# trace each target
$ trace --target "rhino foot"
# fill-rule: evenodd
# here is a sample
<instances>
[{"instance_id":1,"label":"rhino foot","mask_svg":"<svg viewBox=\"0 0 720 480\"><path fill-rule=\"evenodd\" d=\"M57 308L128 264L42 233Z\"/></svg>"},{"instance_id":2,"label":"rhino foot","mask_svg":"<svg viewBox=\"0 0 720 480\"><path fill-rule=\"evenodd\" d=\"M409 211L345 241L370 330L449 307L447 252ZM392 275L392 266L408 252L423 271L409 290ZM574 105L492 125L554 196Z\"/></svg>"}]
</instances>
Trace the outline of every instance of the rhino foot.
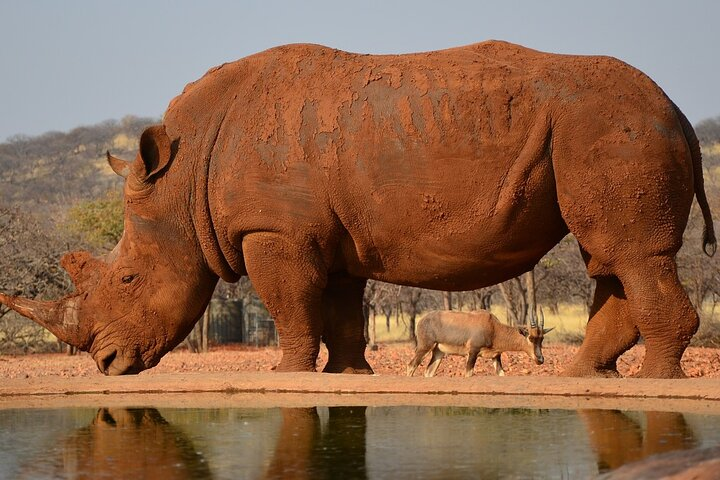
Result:
<instances>
[{"instance_id":1,"label":"rhino foot","mask_svg":"<svg viewBox=\"0 0 720 480\"><path fill-rule=\"evenodd\" d=\"M665 364L663 365L649 364L645 362L640 370L631 377L636 378L647 378L680 379L688 378L679 364L675 364L669 365Z\"/></svg>"},{"instance_id":2,"label":"rhino foot","mask_svg":"<svg viewBox=\"0 0 720 480\"><path fill-rule=\"evenodd\" d=\"M620 378L621 376L615 368L609 367L602 368L579 364L571 364L560 373L560 376L567 377L588 377L611 378Z\"/></svg>"},{"instance_id":3,"label":"rhino foot","mask_svg":"<svg viewBox=\"0 0 720 480\"><path fill-rule=\"evenodd\" d=\"M355 374L362 374L371 375L375 373L368 363L363 361L364 365L359 365L353 366L345 364L335 363L329 363L323 368L323 373L332 373Z\"/></svg>"}]
</instances>

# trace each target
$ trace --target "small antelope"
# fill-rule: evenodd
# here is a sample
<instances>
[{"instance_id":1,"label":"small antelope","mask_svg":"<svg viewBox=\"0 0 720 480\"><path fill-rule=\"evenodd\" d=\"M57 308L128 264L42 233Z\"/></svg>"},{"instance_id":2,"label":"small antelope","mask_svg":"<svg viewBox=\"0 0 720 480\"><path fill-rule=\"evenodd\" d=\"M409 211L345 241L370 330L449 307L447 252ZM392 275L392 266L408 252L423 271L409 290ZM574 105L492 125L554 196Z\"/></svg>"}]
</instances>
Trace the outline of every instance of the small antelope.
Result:
<instances>
[{"instance_id":1,"label":"small antelope","mask_svg":"<svg viewBox=\"0 0 720 480\"><path fill-rule=\"evenodd\" d=\"M542 310L539 324L532 318L529 327L513 327L503 324L490 312L481 310L470 312L446 311L434 311L427 314L418 321L416 329L417 344L414 357L407 366L407 375L412 376L425 355L432 350L432 356L425 373L426 378L434 376L444 354L467 355L465 377L473 376L473 371L478 355L493 359L496 375L505 376L501 361L501 352L514 351L524 352L539 365L545 361L541 350L544 335L553 329L544 329L544 318Z\"/></svg>"}]
</instances>

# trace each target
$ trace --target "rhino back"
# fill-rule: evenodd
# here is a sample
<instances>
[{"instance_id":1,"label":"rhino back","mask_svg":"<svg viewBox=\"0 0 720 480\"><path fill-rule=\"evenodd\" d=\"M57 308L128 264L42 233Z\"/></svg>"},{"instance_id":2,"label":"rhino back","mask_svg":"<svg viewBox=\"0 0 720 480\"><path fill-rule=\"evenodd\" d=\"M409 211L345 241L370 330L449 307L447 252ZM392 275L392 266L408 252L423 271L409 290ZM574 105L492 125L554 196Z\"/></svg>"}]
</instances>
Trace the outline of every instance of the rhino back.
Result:
<instances>
[{"instance_id":1,"label":"rhino back","mask_svg":"<svg viewBox=\"0 0 720 480\"><path fill-rule=\"evenodd\" d=\"M165 120L182 144L207 162L209 201L215 227L237 248L244 231L292 229L295 235L317 238L324 248L336 248L328 238L339 238L338 267L369 278L434 288L487 285L524 272L568 231L558 209L548 143L551 119L559 118L612 77L605 72L617 67L612 59L552 55L501 42L487 42L453 49L408 55L357 55L314 45L291 45L272 49L212 70L171 103ZM534 229L534 237L517 234Z\"/></svg>"}]
</instances>

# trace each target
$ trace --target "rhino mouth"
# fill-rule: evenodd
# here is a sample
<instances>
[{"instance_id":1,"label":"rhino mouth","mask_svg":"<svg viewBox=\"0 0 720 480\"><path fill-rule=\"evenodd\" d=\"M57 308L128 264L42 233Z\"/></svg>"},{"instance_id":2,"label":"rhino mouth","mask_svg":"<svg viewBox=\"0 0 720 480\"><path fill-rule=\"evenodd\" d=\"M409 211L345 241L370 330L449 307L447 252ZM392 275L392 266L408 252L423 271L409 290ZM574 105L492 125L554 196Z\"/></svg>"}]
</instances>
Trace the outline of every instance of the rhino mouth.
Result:
<instances>
[{"instance_id":1,"label":"rhino mouth","mask_svg":"<svg viewBox=\"0 0 720 480\"><path fill-rule=\"evenodd\" d=\"M127 357L120 354L117 348L110 348L99 352L95 356L95 360L98 367L99 371L108 376L131 375L137 374L149 368L140 357Z\"/></svg>"}]
</instances>

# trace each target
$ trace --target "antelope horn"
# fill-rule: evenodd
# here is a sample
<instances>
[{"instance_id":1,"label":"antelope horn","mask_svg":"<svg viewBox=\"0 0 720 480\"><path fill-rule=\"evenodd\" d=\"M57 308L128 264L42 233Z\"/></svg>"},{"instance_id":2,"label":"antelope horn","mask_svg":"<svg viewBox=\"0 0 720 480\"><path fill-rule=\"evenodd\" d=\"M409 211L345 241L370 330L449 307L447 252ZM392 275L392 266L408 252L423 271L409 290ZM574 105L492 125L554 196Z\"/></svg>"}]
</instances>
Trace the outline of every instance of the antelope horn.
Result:
<instances>
[{"instance_id":1,"label":"antelope horn","mask_svg":"<svg viewBox=\"0 0 720 480\"><path fill-rule=\"evenodd\" d=\"M544 329L544 316L543 311L544 310L540 309L540 330L542 330L544 335L552 331L556 327L552 327L548 329Z\"/></svg>"},{"instance_id":2,"label":"antelope horn","mask_svg":"<svg viewBox=\"0 0 720 480\"><path fill-rule=\"evenodd\" d=\"M535 308L531 310L529 317L530 322L529 323L531 328L537 328L537 313Z\"/></svg>"},{"instance_id":3,"label":"antelope horn","mask_svg":"<svg viewBox=\"0 0 720 480\"><path fill-rule=\"evenodd\" d=\"M127 178L130 172L131 166L131 162L126 161L116 157L112 156L109 151L106 151L106 155L108 163L114 172L123 178Z\"/></svg>"},{"instance_id":4,"label":"antelope horn","mask_svg":"<svg viewBox=\"0 0 720 480\"><path fill-rule=\"evenodd\" d=\"M32 320L47 329L64 342L83 349L86 343L81 337L78 316L77 296L71 296L59 301L43 301L31 300L20 297L10 296L0 293L0 303L4 304L21 315Z\"/></svg>"}]
</instances>

